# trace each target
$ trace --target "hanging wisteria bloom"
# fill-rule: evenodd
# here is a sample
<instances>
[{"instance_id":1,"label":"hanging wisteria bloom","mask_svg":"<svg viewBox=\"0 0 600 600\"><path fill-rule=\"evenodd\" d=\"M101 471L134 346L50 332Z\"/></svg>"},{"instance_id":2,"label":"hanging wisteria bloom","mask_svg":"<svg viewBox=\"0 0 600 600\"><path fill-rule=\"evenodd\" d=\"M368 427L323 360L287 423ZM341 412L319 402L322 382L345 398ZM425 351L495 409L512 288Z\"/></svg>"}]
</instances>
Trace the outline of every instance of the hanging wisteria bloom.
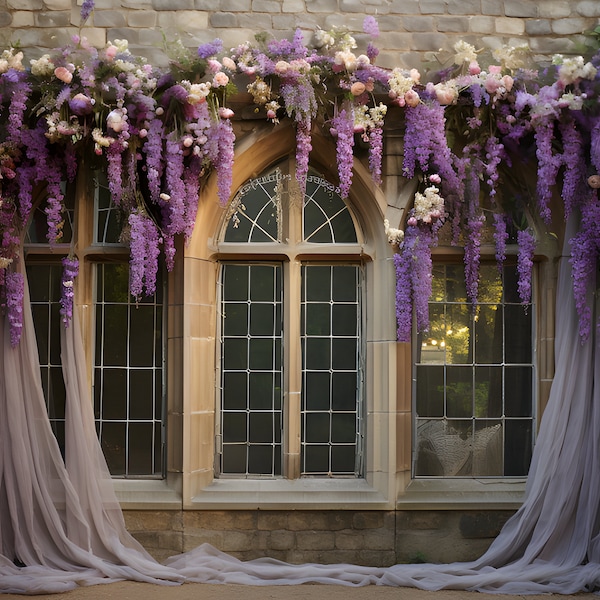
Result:
<instances>
[{"instance_id":1,"label":"hanging wisteria bloom","mask_svg":"<svg viewBox=\"0 0 600 600\"><path fill-rule=\"evenodd\" d=\"M64 326L69 326L73 316L74 288L74 281L79 272L79 262L76 257L69 256L62 258L63 271L61 281L62 287L60 301L60 312Z\"/></svg>"},{"instance_id":2,"label":"hanging wisteria bloom","mask_svg":"<svg viewBox=\"0 0 600 600\"><path fill-rule=\"evenodd\" d=\"M19 272L11 272L6 273L4 278L5 290L6 312L9 325L11 346L16 347L21 339L23 324L23 309L24 287L24 275Z\"/></svg>"},{"instance_id":3,"label":"hanging wisteria bloom","mask_svg":"<svg viewBox=\"0 0 600 600\"><path fill-rule=\"evenodd\" d=\"M532 282L533 262L536 243L535 237L533 231L528 228L518 232L518 257L517 261L518 279L518 285L517 283L519 297L522 303L526 305L531 303Z\"/></svg>"}]
</instances>

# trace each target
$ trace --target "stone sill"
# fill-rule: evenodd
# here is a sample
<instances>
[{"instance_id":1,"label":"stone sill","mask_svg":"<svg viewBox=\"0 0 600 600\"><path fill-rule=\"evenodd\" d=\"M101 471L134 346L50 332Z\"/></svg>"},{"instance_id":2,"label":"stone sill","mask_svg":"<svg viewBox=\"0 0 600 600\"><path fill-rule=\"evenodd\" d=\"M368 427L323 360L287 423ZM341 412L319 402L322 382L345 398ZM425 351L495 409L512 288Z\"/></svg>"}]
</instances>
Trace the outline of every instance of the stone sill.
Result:
<instances>
[{"instance_id":1,"label":"stone sill","mask_svg":"<svg viewBox=\"0 0 600 600\"><path fill-rule=\"evenodd\" d=\"M297 480L271 479L259 480L217 479L201 491L186 508L199 509L291 510L295 509L316 510L389 510L393 508L381 492L370 485L364 480L348 479L329 480L315 479L301 479Z\"/></svg>"},{"instance_id":2,"label":"stone sill","mask_svg":"<svg viewBox=\"0 0 600 600\"><path fill-rule=\"evenodd\" d=\"M524 498L526 479L457 479L416 479L411 481L403 492L399 493L396 505L397 510L491 510L517 510L521 505Z\"/></svg>"},{"instance_id":3,"label":"stone sill","mask_svg":"<svg viewBox=\"0 0 600 600\"><path fill-rule=\"evenodd\" d=\"M182 500L181 496L174 488L169 486L165 480L147 480L113 479L113 485L118 499L122 509L127 510L179 510L182 506Z\"/></svg>"}]
</instances>

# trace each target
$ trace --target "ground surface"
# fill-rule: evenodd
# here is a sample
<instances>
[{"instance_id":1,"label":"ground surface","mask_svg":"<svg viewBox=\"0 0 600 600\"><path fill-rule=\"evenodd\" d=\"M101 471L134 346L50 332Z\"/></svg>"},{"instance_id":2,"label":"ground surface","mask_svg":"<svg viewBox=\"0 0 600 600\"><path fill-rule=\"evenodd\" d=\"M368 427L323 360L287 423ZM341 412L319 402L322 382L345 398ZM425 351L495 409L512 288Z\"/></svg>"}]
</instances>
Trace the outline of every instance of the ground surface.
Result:
<instances>
[{"instance_id":1,"label":"ground surface","mask_svg":"<svg viewBox=\"0 0 600 600\"><path fill-rule=\"evenodd\" d=\"M541 595L513 596L460 591L445 591L429 592L408 588L401 588L382 586L371 586L352 588L346 586L309 584L290 586L246 586L218 584L196 584L188 583L178 586L166 586L133 582L128 581L80 588L69 592L50 595L37 595L35 599L58 600L302 600L306 598L313 600L455 600L463 599L474 600L565 600L569 598L580 600L598 600L599 596L594 594L560 595ZM23 596L7 594L0 594L0 600L22 600Z\"/></svg>"}]
</instances>

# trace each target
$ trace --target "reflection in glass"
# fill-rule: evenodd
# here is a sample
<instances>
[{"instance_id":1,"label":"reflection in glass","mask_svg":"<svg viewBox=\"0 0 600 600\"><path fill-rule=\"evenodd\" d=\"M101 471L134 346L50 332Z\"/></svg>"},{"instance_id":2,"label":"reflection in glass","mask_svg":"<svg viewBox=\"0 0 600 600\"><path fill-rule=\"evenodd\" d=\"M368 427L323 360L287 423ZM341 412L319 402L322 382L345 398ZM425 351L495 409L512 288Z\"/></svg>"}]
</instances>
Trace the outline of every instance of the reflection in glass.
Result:
<instances>
[{"instance_id":1,"label":"reflection in glass","mask_svg":"<svg viewBox=\"0 0 600 600\"><path fill-rule=\"evenodd\" d=\"M428 333L417 336L415 374L415 410L417 417L416 436L414 448L414 474L423 477L444 476L478 477L491 476L520 476L525 475L531 458L534 412L534 375L532 334L533 330L532 307L511 303L516 279L516 266L508 263L500 274L495 264L481 264L479 303L474 309L465 302L463 265L436 264L434 268L433 292L430 302L430 327Z\"/></svg>"}]
</instances>

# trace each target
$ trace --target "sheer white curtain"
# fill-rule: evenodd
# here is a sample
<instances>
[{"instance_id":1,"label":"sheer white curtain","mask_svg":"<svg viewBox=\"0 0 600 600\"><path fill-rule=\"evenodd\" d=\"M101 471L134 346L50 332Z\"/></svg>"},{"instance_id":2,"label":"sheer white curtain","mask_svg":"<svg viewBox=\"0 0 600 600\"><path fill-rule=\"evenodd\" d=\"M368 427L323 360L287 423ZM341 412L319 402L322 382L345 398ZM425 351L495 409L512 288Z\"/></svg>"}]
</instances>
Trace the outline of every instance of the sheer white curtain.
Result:
<instances>
[{"instance_id":1,"label":"sheer white curtain","mask_svg":"<svg viewBox=\"0 0 600 600\"><path fill-rule=\"evenodd\" d=\"M292 565L269 559L242 562L207 545L172 558L165 566L155 562L127 532L94 429L91 401L83 364L83 350L76 318L62 334L62 358L67 397L66 454L64 463L49 424L41 386L36 343L27 294L25 301L23 336L20 345L12 349L5 321L0 319L2 379L0 383L0 592L27 593L57 592L77 586L124 579L171 584L187 581L280 585L316 582L355 585L375 584L436 589L468 589L518 594L551 592L574 593L600 587L600 528L599 524L600 478L599 450L600 428L600 350L597 334L583 345L579 339L568 256L561 260L557 302L556 345L556 373L535 448L523 506L508 522L488 551L478 561L445 565L398 565L384 569L349 565Z\"/></svg>"}]
</instances>

